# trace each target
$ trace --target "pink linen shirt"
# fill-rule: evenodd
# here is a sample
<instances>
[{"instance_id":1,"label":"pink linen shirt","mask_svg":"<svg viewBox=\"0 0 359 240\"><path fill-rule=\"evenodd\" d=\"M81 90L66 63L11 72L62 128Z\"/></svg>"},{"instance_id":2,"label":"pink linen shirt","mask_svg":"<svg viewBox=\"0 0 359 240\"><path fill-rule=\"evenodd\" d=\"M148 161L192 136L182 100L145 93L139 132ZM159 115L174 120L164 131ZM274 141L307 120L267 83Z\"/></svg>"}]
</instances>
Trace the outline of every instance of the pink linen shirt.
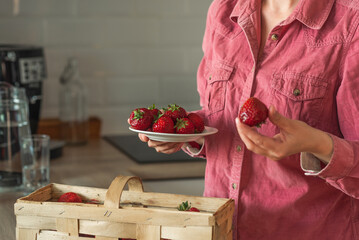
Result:
<instances>
[{"instance_id":1,"label":"pink linen shirt","mask_svg":"<svg viewBox=\"0 0 359 240\"><path fill-rule=\"evenodd\" d=\"M262 56L258 59L260 28L260 0L214 0L209 9L203 45L204 56L198 70L198 89L202 108L199 112L206 120L206 125L218 128L219 133L205 138L205 145L197 156L204 156L207 160L204 196L232 198L236 203L234 222L234 239L249 240L318 240L359 239L359 141L359 40L359 0L301 0L293 13L270 32ZM251 96L255 96L262 100L267 106L274 105L279 112L288 118L302 120L311 126L327 132L333 138L334 150L330 163L325 166L310 153L299 153L276 162L247 150L236 129L235 121L241 105ZM258 130L262 135L272 136L280 131L269 121Z\"/></svg>"}]
</instances>

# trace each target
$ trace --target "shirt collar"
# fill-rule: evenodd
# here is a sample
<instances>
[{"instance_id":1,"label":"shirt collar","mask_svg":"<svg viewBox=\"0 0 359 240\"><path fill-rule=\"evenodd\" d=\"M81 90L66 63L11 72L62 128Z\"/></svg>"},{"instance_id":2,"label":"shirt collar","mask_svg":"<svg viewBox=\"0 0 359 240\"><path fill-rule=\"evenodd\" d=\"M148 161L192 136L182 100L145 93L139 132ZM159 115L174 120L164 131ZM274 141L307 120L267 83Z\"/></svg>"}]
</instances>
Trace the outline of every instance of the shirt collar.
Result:
<instances>
[{"instance_id":1,"label":"shirt collar","mask_svg":"<svg viewBox=\"0 0 359 240\"><path fill-rule=\"evenodd\" d=\"M324 24L328 17L333 5L335 0L301 0L291 16L301 22L308 27L314 29L320 29ZM244 21L254 12L260 9L261 0L238 0L230 16L230 19L235 22L240 23Z\"/></svg>"}]
</instances>

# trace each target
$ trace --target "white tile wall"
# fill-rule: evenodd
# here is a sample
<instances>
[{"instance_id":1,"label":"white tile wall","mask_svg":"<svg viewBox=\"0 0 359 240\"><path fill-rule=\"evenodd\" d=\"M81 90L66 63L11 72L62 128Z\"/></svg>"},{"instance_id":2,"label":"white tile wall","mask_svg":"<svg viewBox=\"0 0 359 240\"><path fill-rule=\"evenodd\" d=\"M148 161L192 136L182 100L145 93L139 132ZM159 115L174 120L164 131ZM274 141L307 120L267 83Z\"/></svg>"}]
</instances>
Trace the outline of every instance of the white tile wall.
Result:
<instances>
[{"instance_id":1,"label":"white tile wall","mask_svg":"<svg viewBox=\"0 0 359 240\"><path fill-rule=\"evenodd\" d=\"M132 109L153 104L163 107L171 103L180 104L188 110L194 110L199 108L199 100L196 88L196 70L202 55L201 46L205 25L207 10L212 0L25 0L20 0L19 13L14 15L14 4L12 0L0 0L1 4L0 13L0 43L31 44L44 46L46 55L48 76L44 84L44 99L42 109L42 117L58 117L58 96L59 84L58 79L64 67L67 58L74 56L78 58L81 77L88 90L89 98L89 111L91 115L99 116L103 122L102 134L128 133L127 119Z\"/></svg>"},{"instance_id":2,"label":"white tile wall","mask_svg":"<svg viewBox=\"0 0 359 240\"><path fill-rule=\"evenodd\" d=\"M57 17L57 16L61 17L66 16L74 16L76 13L76 4L73 4L73 0L24 0L20 1L19 16L27 16L31 17L36 16ZM10 0L2 0L2 2L6 1L11 2Z\"/></svg>"}]
</instances>

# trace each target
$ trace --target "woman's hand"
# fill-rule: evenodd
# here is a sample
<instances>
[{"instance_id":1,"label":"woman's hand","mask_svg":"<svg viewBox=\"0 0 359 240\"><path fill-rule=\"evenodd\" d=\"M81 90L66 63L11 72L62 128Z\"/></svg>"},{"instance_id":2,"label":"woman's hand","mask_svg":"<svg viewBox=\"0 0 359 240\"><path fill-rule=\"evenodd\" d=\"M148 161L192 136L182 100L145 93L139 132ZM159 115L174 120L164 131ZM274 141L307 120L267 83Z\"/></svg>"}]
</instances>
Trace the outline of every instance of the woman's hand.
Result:
<instances>
[{"instance_id":1,"label":"woman's hand","mask_svg":"<svg viewBox=\"0 0 359 240\"><path fill-rule=\"evenodd\" d=\"M153 148L158 152L164 153L167 154L171 154L176 152L180 150L184 143L172 142L163 142L150 140L146 135L139 133L138 135L141 141L146 142L147 142L148 146Z\"/></svg>"},{"instance_id":2,"label":"woman's hand","mask_svg":"<svg viewBox=\"0 0 359 240\"><path fill-rule=\"evenodd\" d=\"M155 148L156 151L159 152L167 154L171 154L176 152L180 150L184 143L165 142L154 141L149 139L145 134L143 134L139 133L138 135L140 140L143 142L147 142L148 146L154 148ZM130 121L128 118L128 122L130 125Z\"/></svg>"},{"instance_id":3,"label":"woman's hand","mask_svg":"<svg viewBox=\"0 0 359 240\"><path fill-rule=\"evenodd\" d=\"M238 132L242 140L248 149L256 153L267 157L273 160L279 160L290 155L302 152L308 152L313 154L318 158L327 163L330 161L333 150L333 143L331 138L327 133L311 127L303 121L288 119L277 112L272 105L269 109L269 120L281 130L276 136L269 137L259 134L254 127L250 127L240 122L238 118L236 118L236 123Z\"/></svg>"}]
</instances>

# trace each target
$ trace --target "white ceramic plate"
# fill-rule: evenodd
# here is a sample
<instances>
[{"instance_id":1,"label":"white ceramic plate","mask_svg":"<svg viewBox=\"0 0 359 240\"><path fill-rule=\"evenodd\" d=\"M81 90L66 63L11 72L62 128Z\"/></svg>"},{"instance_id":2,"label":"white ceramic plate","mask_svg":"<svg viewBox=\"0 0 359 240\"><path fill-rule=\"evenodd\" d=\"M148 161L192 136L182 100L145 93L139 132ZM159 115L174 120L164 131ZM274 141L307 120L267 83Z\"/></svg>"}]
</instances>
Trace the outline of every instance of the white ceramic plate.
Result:
<instances>
[{"instance_id":1,"label":"white ceramic plate","mask_svg":"<svg viewBox=\"0 0 359 240\"><path fill-rule=\"evenodd\" d=\"M217 133L218 129L211 127L205 126L205 130L201 133L189 134L178 134L162 133L146 131L138 130L134 129L131 127L129 127L130 130L134 132L141 133L145 134L148 138L155 141L170 142L189 142L194 141L199 138L205 136L211 135Z\"/></svg>"}]
</instances>

